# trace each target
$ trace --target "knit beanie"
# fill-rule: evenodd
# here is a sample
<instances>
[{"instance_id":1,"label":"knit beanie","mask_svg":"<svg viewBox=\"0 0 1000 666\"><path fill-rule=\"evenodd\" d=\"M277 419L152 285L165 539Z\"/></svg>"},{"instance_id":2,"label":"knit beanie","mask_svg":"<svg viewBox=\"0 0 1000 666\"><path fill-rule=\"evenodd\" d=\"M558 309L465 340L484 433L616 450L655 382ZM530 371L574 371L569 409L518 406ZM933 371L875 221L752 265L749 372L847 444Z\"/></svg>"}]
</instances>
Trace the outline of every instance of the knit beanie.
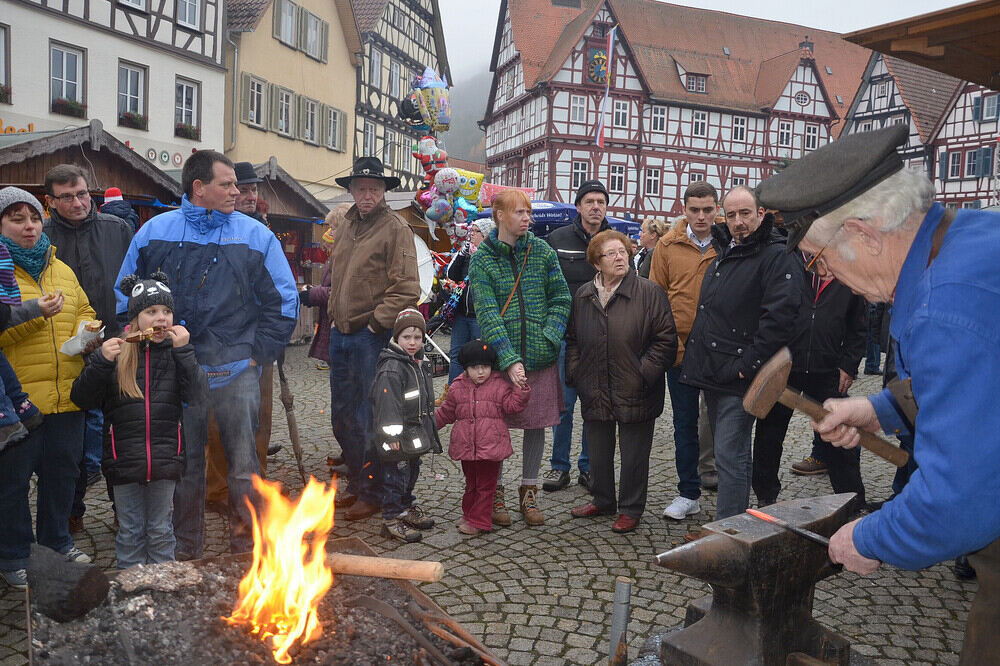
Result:
<instances>
[{"instance_id":1,"label":"knit beanie","mask_svg":"<svg viewBox=\"0 0 1000 666\"><path fill-rule=\"evenodd\" d=\"M420 329L422 333L426 334L426 323L424 317L420 311L415 308L409 307L399 312L394 322L392 339L397 341L401 332L410 327L416 327Z\"/></svg>"},{"instance_id":2,"label":"knit beanie","mask_svg":"<svg viewBox=\"0 0 1000 666\"><path fill-rule=\"evenodd\" d=\"M482 233L484 237L488 238L490 234L496 226L494 222L491 218L487 217L472 222L473 225L477 226Z\"/></svg>"},{"instance_id":3,"label":"knit beanie","mask_svg":"<svg viewBox=\"0 0 1000 666\"><path fill-rule=\"evenodd\" d=\"M44 220L45 216L43 208L39 201L35 197L25 190L15 187L7 187L0 190L0 217L5 212L7 208L16 203L25 203L29 205L37 211L40 217Z\"/></svg>"},{"instance_id":4,"label":"knit beanie","mask_svg":"<svg viewBox=\"0 0 1000 666\"><path fill-rule=\"evenodd\" d=\"M593 192L598 192L603 194L606 204L609 200L609 195L607 189L601 181L597 180L587 180L581 184L576 193L574 201L574 205L579 205L580 201L587 194Z\"/></svg>"},{"instance_id":5,"label":"knit beanie","mask_svg":"<svg viewBox=\"0 0 1000 666\"><path fill-rule=\"evenodd\" d=\"M479 365L493 366L497 359L497 354L493 347L489 344L480 339L475 339L464 344L460 349L458 359L463 368L467 369L472 366Z\"/></svg>"},{"instance_id":6,"label":"knit beanie","mask_svg":"<svg viewBox=\"0 0 1000 666\"><path fill-rule=\"evenodd\" d=\"M123 200L123 196L120 188L114 187L110 187L105 191L104 196L104 202L117 201Z\"/></svg>"},{"instance_id":7,"label":"knit beanie","mask_svg":"<svg viewBox=\"0 0 1000 666\"><path fill-rule=\"evenodd\" d=\"M170 290L167 285L168 278L163 272L157 271L152 274L149 279L141 279L133 274L127 275L122 278L119 285L119 291L129 296L127 316L130 321L134 320L144 309L157 305L162 305L172 310L174 309L174 301Z\"/></svg>"}]
</instances>

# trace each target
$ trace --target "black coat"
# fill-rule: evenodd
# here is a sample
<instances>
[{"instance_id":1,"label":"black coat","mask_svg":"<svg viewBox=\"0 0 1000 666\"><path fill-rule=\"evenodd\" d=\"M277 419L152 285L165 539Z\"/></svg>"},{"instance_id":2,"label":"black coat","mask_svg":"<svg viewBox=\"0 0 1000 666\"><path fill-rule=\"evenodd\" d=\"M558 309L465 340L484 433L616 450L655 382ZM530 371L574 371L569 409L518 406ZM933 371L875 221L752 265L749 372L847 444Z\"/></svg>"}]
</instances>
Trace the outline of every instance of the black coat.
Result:
<instances>
[{"instance_id":1,"label":"black coat","mask_svg":"<svg viewBox=\"0 0 1000 666\"><path fill-rule=\"evenodd\" d=\"M143 399L122 396L117 380L116 363L107 361L99 349L90 355L82 372L72 384L71 399L83 410L101 408L104 414L102 471L111 485L160 480L178 480L185 466L182 448L182 422L183 402L194 403L208 399L207 377L195 358L194 348L189 344L175 349L168 338L160 343L140 343L137 382Z\"/></svg>"},{"instance_id":2,"label":"black coat","mask_svg":"<svg viewBox=\"0 0 1000 666\"><path fill-rule=\"evenodd\" d=\"M400 426L418 434L422 442L431 444L422 451L438 453L442 451L434 417L434 395L430 362L423 359L422 349L415 361L395 343L391 341L380 353L377 361L375 378L371 390L371 396L375 434L375 446L382 447L384 442L397 438L393 434Z\"/></svg>"},{"instance_id":3,"label":"black coat","mask_svg":"<svg viewBox=\"0 0 1000 666\"><path fill-rule=\"evenodd\" d=\"M637 272L639 276L648 279L650 275L651 264L655 248L652 249L640 248L637 258Z\"/></svg>"},{"instance_id":4,"label":"black coat","mask_svg":"<svg viewBox=\"0 0 1000 666\"><path fill-rule=\"evenodd\" d=\"M104 203L100 209L100 213L117 217L125 221L131 228L133 234L137 231L140 225L139 216L128 202L123 200L117 200Z\"/></svg>"},{"instance_id":5,"label":"black coat","mask_svg":"<svg viewBox=\"0 0 1000 666\"><path fill-rule=\"evenodd\" d=\"M665 291L656 284L629 271L604 308L600 304L596 286L592 280L578 291L574 297L566 333L566 383L576 388L581 399L581 409L584 420L638 423L654 419L663 412L665 371L672 366L676 357L678 342L672 314Z\"/></svg>"},{"instance_id":6,"label":"black coat","mask_svg":"<svg viewBox=\"0 0 1000 666\"><path fill-rule=\"evenodd\" d=\"M846 287L835 279L822 286L818 277L808 273L806 277L804 307L800 313L799 335L790 345L793 358L793 372L826 373L842 369L852 377L856 376L859 364L866 351L866 303L863 297L855 295Z\"/></svg>"},{"instance_id":7,"label":"black coat","mask_svg":"<svg viewBox=\"0 0 1000 666\"><path fill-rule=\"evenodd\" d=\"M575 295L579 288L594 279L597 271L587 260L586 251L590 241L593 237L583 229L581 219L578 213L572 223L558 228L550 233L545 239L556 251L563 274L567 282L571 296ZM598 233L611 228L606 218L602 222Z\"/></svg>"},{"instance_id":8,"label":"black coat","mask_svg":"<svg viewBox=\"0 0 1000 666\"><path fill-rule=\"evenodd\" d=\"M44 229L52 244L56 246L58 257L73 270L98 318L102 320L106 328L105 338L116 336L121 329L116 316L116 299L114 288L117 277L133 236L132 228L119 217L98 212L95 204L86 219L75 226L62 219L54 209L50 210L50 219L45 222Z\"/></svg>"},{"instance_id":9,"label":"black coat","mask_svg":"<svg viewBox=\"0 0 1000 666\"><path fill-rule=\"evenodd\" d=\"M686 345L680 380L694 386L733 395L743 395L760 367L780 349L796 338L805 296L805 271L799 254L785 254L785 239L772 228L772 215L766 215L757 230L745 238L743 243L730 248L731 236L725 224L717 224L712 227L713 243L719 255L707 270L702 284L697 313Z\"/></svg>"},{"instance_id":10,"label":"black coat","mask_svg":"<svg viewBox=\"0 0 1000 666\"><path fill-rule=\"evenodd\" d=\"M452 261L447 268L447 278L457 283L466 282L456 308L456 313L468 317L475 317L474 299L468 277L469 267L471 256L465 247L461 252L457 253Z\"/></svg>"}]
</instances>

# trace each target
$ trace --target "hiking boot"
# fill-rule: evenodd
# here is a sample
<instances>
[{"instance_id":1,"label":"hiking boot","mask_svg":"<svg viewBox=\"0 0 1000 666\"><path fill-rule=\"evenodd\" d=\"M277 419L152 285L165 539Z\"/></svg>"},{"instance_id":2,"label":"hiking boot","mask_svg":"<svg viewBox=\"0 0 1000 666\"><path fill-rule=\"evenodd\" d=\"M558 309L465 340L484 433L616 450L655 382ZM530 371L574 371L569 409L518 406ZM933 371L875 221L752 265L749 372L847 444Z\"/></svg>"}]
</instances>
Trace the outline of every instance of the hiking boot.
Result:
<instances>
[{"instance_id":1,"label":"hiking boot","mask_svg":"<svg viewBox=\"0 0 1000 666\"><path fill-rule=\"evenodd\" d=\"M63 554L67 561L85 563L91 563L91 557L74 546Z\"/></svg>"},{"instance_id":2,"label":"hiking boot","mask_svg":"<svg viewBox=\"0 0 1000 666\"><path fill-rule=\"evenodd\" d=\"M450 388L450 384L446 384L442 393L439 397L434 400L435 407L440 407L445 400L448 394Z\"/></svg>"},{"instance_id":3,"label":"hiking boot","mask_svg":"<svg viewBox=\"0 0 1000 666\"><path fill-rule=\"evenodd\" d=\"M26 569L19 569L11 571L0 571L0 575L6 583L8 585L16 589L23 590L27 589L28 583Z\"/></svg>"},{"instance_id":4,"label":"hiking boot","mask_svg":"<svg viewBox=\"0 0 1000 666\"><path fill-rule=\"evenodd\" d=\"M373 515L379 510L378 506L372 505L362 500L358 499L345 513L345 518L349 521L360 520L365 519Z\"/></svg>"},{"instance_id":5,"label":"hiking boot","mask_svg":"<svg viewBox=\"0 0 1000 666\"><path fill-rule=\"evenodd\" d=\"M407 543L412 543L422 540L422 533L414 529L403 521L398 518L384 521L381 534L385 537L398 539Z\"/></svg>"},{"instance_id":6,"label":"hiking boot","mask_svg":"<svg viewBox=\"0 0 1000 666\"><path fill-rule=\"evenodd\" d=\"M523 485L519 487L519 502L522 514L527 525L532 526L540 526L544 524L544 517L537 505L537 486L532 485L530 486Z\"/></svg>"},{"instance_id":7,"label":"hiking boot","mask_svg":"<svg viewBox=\"0 0 1000 666\"><path fill-rule=\"evenodd\" d=\"M698 500L686 498L682 496L677 496L670 505L665 508L662 514L663 517L677 520L681 520L688 516L696 514L700 512L700 504Z\"/></svg>"},{"instance_id":8,"label":"hiking boot","mask_svg":"<svg viewBox=\"0 0 1000 666\"><path fill-rule=\"evenodd\" d=\"M545 473L542 488L545 492L554 492L567 487L570 482L570 476L568 471L552 469Z\"/></svg>"},{"instance_id":9,"label":"hiking boot","mask_svg":"<svg viewBox=\"0 0 1000 666\"><path fill-rule=\"evenodd\" d=\"M816 475L825 474L829 471L826 463L817 459L812 456L809 456L802 461L792 464L791 469L792 473L798 475Z\"/></svg>"},{"instance_id":10,"label":"hiking boot","mask_svg":"<svg viewBox=\"0 0 1000 666\"><path fill-rule=\"evenodd\" d=\"M504 487L498 486L495 492L493 511L491 520L494 525L504 527L512 525L512 520L508 509L505 504Z\"/></svg>"},{"instance_id":11,"label":"hiking boot","mask_svg":"<svg viewBox=\"0 0 1000 666\"><path fill-rule=\"evenodd\" d=\"M435 526L435 520L426 515L426 514L419 505L415 504L401 514L398 518L414 529L421 530L427 530Z\"/></svg>"}]
</instances>

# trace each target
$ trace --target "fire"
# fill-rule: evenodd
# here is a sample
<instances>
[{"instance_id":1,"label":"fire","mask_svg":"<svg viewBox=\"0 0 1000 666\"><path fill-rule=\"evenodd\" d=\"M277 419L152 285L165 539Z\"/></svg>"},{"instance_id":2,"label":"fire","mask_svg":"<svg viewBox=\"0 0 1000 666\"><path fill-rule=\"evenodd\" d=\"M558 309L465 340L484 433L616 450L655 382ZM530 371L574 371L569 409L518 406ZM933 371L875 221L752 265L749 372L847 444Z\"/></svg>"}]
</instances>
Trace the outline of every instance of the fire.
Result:
<instances>
[{"instance_id":1,"label":"fire","mask_svg":"<svg viewBox=\"0 0 1000 666\"><path fill-rule=\"evenodd\" d=\"M253 484L260 498L261 515L251 506L254 542L252 567L239 584L239 599L231 616L221 618L232 625L249 624L253 634L270 643L275 661L285 665L292 661L288 652L298 639L304 644L319 637L323 631L318 619L318 604L332 585L333 573L325 561L325 542L334 522L334 501L336 489L334 485L326 486L312 477L297 502L283 497L279 483L265 481L254 475Z\"/></svg>"}]
</instances>

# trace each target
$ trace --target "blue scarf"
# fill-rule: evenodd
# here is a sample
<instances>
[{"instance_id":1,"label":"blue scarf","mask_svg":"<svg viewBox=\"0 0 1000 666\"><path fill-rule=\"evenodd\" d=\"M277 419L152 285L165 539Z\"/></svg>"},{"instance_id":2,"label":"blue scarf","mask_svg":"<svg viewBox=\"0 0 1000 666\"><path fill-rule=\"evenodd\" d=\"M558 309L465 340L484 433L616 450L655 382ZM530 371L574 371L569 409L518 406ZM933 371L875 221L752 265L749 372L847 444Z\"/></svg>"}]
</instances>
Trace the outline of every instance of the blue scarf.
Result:
<instances>
[{"instance_id":1,"label":"blue scarf","mask_svg":"<svg viewBox=\"0 0 1000 666\"><path fill-rule=\"evenodd\" d=\"M10 253L15 265L21 267L37 282L45 266L46 259L50 244L50 238L43 232L35 246L29 249L23 248L14 241L4 236L0 236L0 240L6 246Z\"/></svg>"}]
</instances>

